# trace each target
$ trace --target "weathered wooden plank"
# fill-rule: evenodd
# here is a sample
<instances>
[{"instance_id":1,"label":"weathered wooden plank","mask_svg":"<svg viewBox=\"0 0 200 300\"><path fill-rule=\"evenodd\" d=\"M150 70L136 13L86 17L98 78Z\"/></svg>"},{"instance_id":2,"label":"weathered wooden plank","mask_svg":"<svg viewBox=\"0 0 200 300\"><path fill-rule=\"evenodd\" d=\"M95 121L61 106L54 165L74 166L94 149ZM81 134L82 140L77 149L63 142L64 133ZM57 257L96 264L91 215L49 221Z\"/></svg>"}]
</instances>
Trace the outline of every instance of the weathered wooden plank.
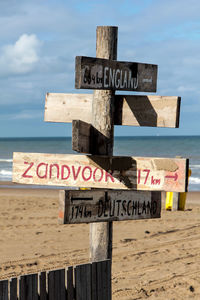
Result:
<instances>
[{"instance_id":1,"label":"weathered wooden plank","mask_svg":"<svg viewBox=\"0 0 200 300\"><path fill-rule=\"evenodd\" d=\"M82 265L76 266L75 271L75 283L76 299L83 300L92 300L91 296L92 294L91 279L92 281L91 274L91 264L86 264Z\"/></svg>"},{"instance_id":2,"label":"weathered wooden plank","mask_svg":"<svg viewBox=\"0 0 200 300\"><path fill-rule=\"evenodd\" d=\"M34 274L30 275L25 275L20 277L19 286L19 290L20 300L28 300L26 299L33 300L38 300L38 276L37 274Z\"/></svg>"},{"instance_id":3,"label":"weathered wooden plank","mask_svg":"<svg viewBox=\"0 0 200 300\"><path fill-rule=\"evenodd\" d=\"M74 283L73 276L73 267L68 267L67 274L67 300L74 300L74 288L73 281Z\"/></svg>"},{"instance_id":4,"label":"weathered wooden plank","mask_svg":"<svg viewBox=\"0 0 200 300\"><path fill-rule=\"evenodd\" d=\"M160 218L161 208L161 192L137 191L117 190L100 190L84 190L80 191L74 190L61 190L59 196L60 207L59 208L59 223L63 224L84 223L99 222L112 221L133 220L157 218Z\"/></svg>"},{"instance_id":5,"label":"weathered wooden plank","mask_svg":"<svg viewBox=\"0 0 200 300\"><path fill-rule=\"evenodd\" d=\"M48 122L72 122L73 119L79 119L84 121L91 122L92 115L92 103L93 95L91 94L73 94L51 93L47 93L46 95L45 108L44 120Z\"/></svg>"},{"instance_id":6,"label":"weathered wooden plank","mask_svg":"<svg viewBox=\"0 0 200 300\"><path fill-rule=\"evenodd\" d=\"M91 268L92 266L92 285L91 289L92 295L92 300L98 300L97 295L97 262L93 262Z\"/></svg>"},{"instance_id":7,"label":"weathered wooden plank","mask_svg":"<svg viewBox=\"0 0 200 300\"><path fill-rule=\"evenodd\" d=\"M117 189L145 190L152 191L173 191L182 192L187 191L188 159L178 158L125 157L121 156L91 156L81 155L59 154L25 153L13 153L13 182L28 184L66 186L87 187Z\"/></svg>"},{"instance_id":8,"label":"weathered wooden plank","mask_svg":"<svg viewBox=\"0 0 200 300\"><path fill-rule=\"evenodd\" d=\"M91 153L96 154L96 150L94 153L93 151L94 147L96 149L95 137L94 137L92 132L94 127L90 124L87 123L80 120L73 120L72 123L72 150L83 153Z\"/></svg>"},{"instance_id":9,"label":"weathered wooden plank","mask_svg":"<svg viewBox=\"0 0 200 300\"><path fill-rule=\"evenodd\" d=\"M110 300L111 299L110 294L110 289L109 285L111 285L111 277L109 281L109 279L110 271L109 274L107 273L108 269L107 261L103 261L101 262L97 262L97 299L106 299Z\"/></svg>"},{"instance_id":10,"label":"weathered wooden plank","mask_svg":"<svg viewBox=\"0 0 200 300\"><path fill-rule=\"evenodd\" d=\"M106 263L106 276L107 274L106 283L107 283L106 287L107 299L110 300L112 299L112 269L111 269L112 267L111 260L107 260Z\"/></svg>"},{"instance_id":11,"label":"weathered wooden plank","mask_svg":"<svg viewBox=\"0 0 200 300\"><path fill-rule=\"evenodd\" d=\"M10 300L12 299L13 300L17 300L17 278L11 278L10 283Z\"/></svg>"},{"instance_id":12,"label":"weathered wooden plank","mask_svg":"<svg viewBox=\"0 0 200 300\"><path fill-rule=\"evenodd\" d=\"M160 127L177 128L179 127L180 109L181 97L171 96L145 95L141 96L137 95L133 96L129 95L115 95L115 119L114 121L115 125L143 126L152 127Z\"/></svg>"},{"instance_id":13,"label":"weathered wooden plank","mask_svg":"<svg viewBox=\"0 0 200 300\"><path fill-rule=\"evenodd\" d=\"M48 274L48 299L51 300L65 300L66 298L65 278L65 269L60 270L50 271Z\"/></svg>"},{"instance_id":14,"label":"weathered wooden plank","mask_svg":"<svg viewBox=\"0 0 200 300\"><path fill-rule=\"evenodd\" d=\"M143 95L115 95L115 103L114 124L117 125L139 126L158 127L178 128L179 126L180 106L181 98L174 96ZM62 94L50 93L46 95L45 114L45 121L50 122L71 122L74 120L80 120L91 124L92 118L92 104L93 94Z\"/></svg>"},{"instance_id":15,"label":"weathered wooden plank","mask_svg":"<svg viewBox=\"0 0 200 300\"><path fill-rule=\"evenodd\" d=\"M3 300L8 300L8 280L2 280L4 281L0 281L0 299Z\"/></svg>"},{"instance_id":16,"label":"weathered wooden plank","mask_svg":"<svg viewBox=\"0 0 200 300\"><path fill-rule=\"evenodd\" d=\"M109 259L110 260L101 261L92 263L92 300L97 300L106 299L110 300L111 298L111 260Z\"/></svg>"},{"instance_id":17,"label":"weathered wooden plank","mask_svg":"<svg viewBox=\"0 0 200 300\"><path fill-rule=\"evenodd\" d=\"M102 143L102 139L103 140L107 141L106 137L100 132L90 124L87 123L80 120L73 120L72 123L72 150L82 153L87 153L95 155L100 155L101 153L102 147L105 151L107 143L106 142Z\"/></svg>"},{"instance_id":18,"label":"weathered wooden plank","mask_svg":"<svg viewBox=\"0 0 200 300\"><path fill-rule=\"evenodd\" d=\"M104 260L106 261L98 262L97 263L97 299L106 299L111 300L111 261L109 260Z\"/></svg>"},{"instance_id":19,"label":"weathered wooden plank","mask_svg":"<svg viewBox=\"0 0 200 300\"><path fill-rule=\"evenodd\" d=\"M39 274L40 290L40 300L47 300L47 288L46 284L47 284L46 272L42 272Z\"/></svg>"},{"instance_id":20,"label":"weathered wooden plank","mask_svg":"<svg viewBox=\"0 0 200 300\"><path fill-rule=\"evenodd\" d=\"M89 89L112 90L141 91L142 92L156 92L157 80L157 70L158 66L153 64L149 64L133 62L121 62L114 60L81 56L76 56L75 88L80 89Z\"/></svg>"}]
</instances>

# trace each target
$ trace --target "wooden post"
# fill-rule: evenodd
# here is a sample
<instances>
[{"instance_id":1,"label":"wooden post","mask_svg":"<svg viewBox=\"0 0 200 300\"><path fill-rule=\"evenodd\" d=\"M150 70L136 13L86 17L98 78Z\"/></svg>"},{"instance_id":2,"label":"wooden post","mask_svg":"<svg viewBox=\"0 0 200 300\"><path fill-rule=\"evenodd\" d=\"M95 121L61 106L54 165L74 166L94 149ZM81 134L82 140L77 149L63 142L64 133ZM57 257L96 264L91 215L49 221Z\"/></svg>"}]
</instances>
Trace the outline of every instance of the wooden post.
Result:
<instances>
[{"instance_id":1,"label":"wooden post","mask_svg":"<svg viewBox=\"0 0 200 300\"><path fill-rule=\"evenodd\" d=\"M98 140L99 155L113 155L113 151L114 121L114 98L115 92L106 90L94 90L92 113L92 124L101 134L99 136L101 140ZM90 223L90 261L97 261L112 258L112 233L113 229L112 226L112 222L105 222L101 223ZM111 27L103 26L101 27L97 27L96 38L96 56L99 58L103 58L108 59L117 60L117 47L118 27Z\"/></svg>"}]
</instances>

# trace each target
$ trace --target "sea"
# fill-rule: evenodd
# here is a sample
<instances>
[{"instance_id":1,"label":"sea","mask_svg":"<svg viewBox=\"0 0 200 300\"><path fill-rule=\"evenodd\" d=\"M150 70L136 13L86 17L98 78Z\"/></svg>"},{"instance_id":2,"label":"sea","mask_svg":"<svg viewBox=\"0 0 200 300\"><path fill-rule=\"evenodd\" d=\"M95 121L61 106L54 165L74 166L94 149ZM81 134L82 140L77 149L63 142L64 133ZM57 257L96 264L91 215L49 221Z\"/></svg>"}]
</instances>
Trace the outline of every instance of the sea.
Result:
<instances>
[{"instance_id":1,"label":"sea","mask_svg":"<svg viewBox=\"0 0 200 300\"><path fill-rule=\"evenodd\" d=\"M174 157L179 156L189 159L189 166L192 172L192 173L189 179L189 191L200 191L200 136L157 136L149 137L142 136L140 137L115 137L114 142L114 155L127 156L152 157ZM52 153L74 154L77 153L72 150L71 139L70 137L40 137L38 138L0 138L0 180L5 182L12 181L12 162L13 152ZM4 186L2 182L0 186Z\"/></svg>"}]
</instances>

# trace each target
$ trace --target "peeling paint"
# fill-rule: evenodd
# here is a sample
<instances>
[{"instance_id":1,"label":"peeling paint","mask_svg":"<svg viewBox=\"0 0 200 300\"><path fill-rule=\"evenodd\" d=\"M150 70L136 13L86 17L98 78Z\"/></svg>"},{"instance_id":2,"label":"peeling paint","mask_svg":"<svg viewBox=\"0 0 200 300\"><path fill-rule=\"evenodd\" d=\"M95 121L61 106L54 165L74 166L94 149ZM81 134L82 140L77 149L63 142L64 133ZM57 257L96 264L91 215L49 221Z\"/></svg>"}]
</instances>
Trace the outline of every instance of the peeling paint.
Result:
<instances>
[{"instance_id":1,"label":"peeling paint","mask_svg":"<svg viewBox=\"0 0 200 300\"><path fill-rule=\"evenodd\" d=\"M156 159L154 160L155 168L158 170L162 170L171 172L175 172L179 167L178 166L173 160L169 159Z\"/></svg>"}]
</instances>

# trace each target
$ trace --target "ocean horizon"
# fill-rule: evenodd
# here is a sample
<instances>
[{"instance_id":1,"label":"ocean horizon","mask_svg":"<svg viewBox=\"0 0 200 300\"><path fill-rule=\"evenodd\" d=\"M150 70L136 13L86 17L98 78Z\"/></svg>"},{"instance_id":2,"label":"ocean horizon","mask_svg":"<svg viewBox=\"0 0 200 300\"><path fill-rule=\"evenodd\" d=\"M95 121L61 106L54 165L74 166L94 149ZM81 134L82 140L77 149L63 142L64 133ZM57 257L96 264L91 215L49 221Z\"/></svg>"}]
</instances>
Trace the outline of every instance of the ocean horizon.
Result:
<instances>
[{"instance_id":1,"label":"ocean horizon","mask_svg":"<svg viewBox=\"0 0 200 300\"><path fill-rule=\"evenodd\" d=\"M118 136L114 137L114 148L113 155L126 156L155 157L175 157L177 156L189 159L189 166L192 172L192 173L189 179L189 191L200 191L200 136L193 136ZM79 154L72 150L71 141L71 137L16 137L10 138L4 137L0 139L0 181L12 181L12 160L13 152L59 153L67 154Z\"/></svg>"}]
</instances>

